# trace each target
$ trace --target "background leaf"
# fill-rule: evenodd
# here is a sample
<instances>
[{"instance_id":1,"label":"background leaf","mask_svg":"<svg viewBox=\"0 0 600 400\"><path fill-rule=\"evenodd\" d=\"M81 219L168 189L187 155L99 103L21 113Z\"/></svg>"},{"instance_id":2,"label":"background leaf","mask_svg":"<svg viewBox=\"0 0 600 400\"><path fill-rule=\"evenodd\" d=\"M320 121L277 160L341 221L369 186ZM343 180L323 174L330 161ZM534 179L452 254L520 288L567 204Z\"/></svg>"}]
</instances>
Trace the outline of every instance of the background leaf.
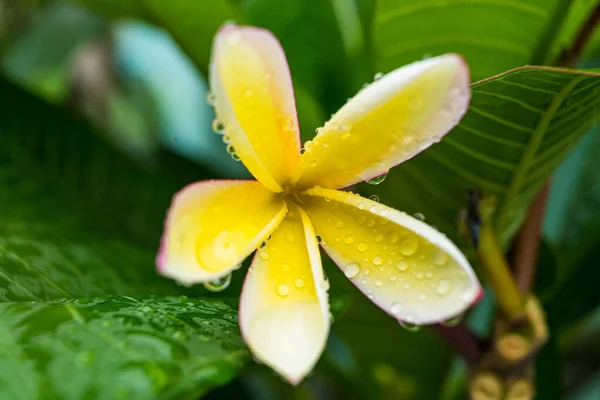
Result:
<instances>
[{"instance_id":1,"label":"background leaf","mask_svg":"<svg viewBox=\"0 0 600 400\"><path fill-rule=\"evenodd\" d=\"M428 221L457 241L456 224L458 213L465 203L464 197L467 189L475 189L497 196L498 206L495 214L497 227L502 243L506 245L521 223L531 200L567 152L597 119L600 111L600 75L589 72L529 67L523 67L477 83L473 84L471 106L459 125L438 144L390 171L389 177L378 189L366 188L370 192L377 193L383 202L409 212L422 212Z\"/></svg>"},{"instance_id":2,"label":"background leaf","mask_svg":"<svg viewBox=\"0 0 600 400\"><path fill-rule=\"evenodd\" d=\"M121 399L195 399L213 386L225 383L232 378L249 356L241 339L237 334L237 314L225 303L213 300L178 298L150 298L114 297L45 303L0 303L0 397L8 399L75 399L90 398Z\"/></svg>"}]
</instances>

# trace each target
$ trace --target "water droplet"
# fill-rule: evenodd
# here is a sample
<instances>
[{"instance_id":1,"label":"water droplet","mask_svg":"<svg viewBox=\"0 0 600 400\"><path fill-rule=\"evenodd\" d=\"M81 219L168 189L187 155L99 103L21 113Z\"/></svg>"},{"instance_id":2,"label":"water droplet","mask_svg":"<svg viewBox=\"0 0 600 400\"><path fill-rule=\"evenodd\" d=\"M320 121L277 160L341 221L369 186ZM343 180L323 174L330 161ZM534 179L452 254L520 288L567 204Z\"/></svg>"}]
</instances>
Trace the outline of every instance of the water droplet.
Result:
<instances>
[{"instance_id":1,"label":"water droplet","mask_svg":"<svg viewBox=\"0 0 600 400\"><path fill-rule=\"evenodd\" d=\"M344 225L342 221L338 221L335 223L335 227L338 229L342 228Z\"/></svg>"},{"instance_id":2,"label":"water droplet","mask_svg":"<svg viewBox=\"0 0 600 400\"><path fill-rule=\"evenodd\" d=\"M398 315L402 312L403 308L403 304L399 302L393 302L391 305L391 306L390 310L393 315Z\"/></svg>"},{"instance_id":3,"label":"water droplet","mask_svg":"<svg viewBox=\"0 0 600 400\"><path fill-rule=\"evenodd\" d=\"M411 286L410 283L406 282L408 283L406 283L403 285L404 289L410 289Z\"/></svg>"},{"instance_id":4,"label":"water droplet","mask_svg":"<svg viewBox=\"0 0 600 400\"><path fill-rule=\"evenodd\" d=\"M345 243L348 245L352 244L353 242L354 244L355 238L352 236L348 236L347 238L346 236Z\"/></svg>"},{"instance_id":5,"label":"water droplet","mask_svg":"<svg viewBox=\"0 0 600 400\"><path fill-rule=\"evenodd\" d=\"M380 72L376 73L374 76L374 80L378 80L382 78L384 75L384 73Z\"/></svg>"},{"instance_id":6,"label":"water droplet","mask_svg":"<svg viewBox=\"0 0 600 400\"><path fill-rule=\"evenodd\" d=\"M259 252L259 257L263 260L267 261L270 257L267 251L262 250L260 251Z\"/></svg>"},{"instance_id":7,"label":"water droplet","mask_svg":"<svg viewBox=\"0 0 600 400\"><path fill-rule=\"evenodd\" d=\"M364 252L368 249L368 245L366 243L362 242L357 246L357 250L360 252Z\"/></svg>"},{"instance_id":8,"label":"water droplet","mask_svg":"<svg viewBox=\"0 0 600 400\"><path fill-rule=\"evenodd\" d=\"M420 295L419 293L418 299L423 302L427 299L427 295L423 293L421 293Z\"/></svg>"},{"instance_id":9,"label":"water droplet","mask_svg":"<svg viewBox=\"0 0 600 400\"><path fill-rule=\"evenodd\" d=\"M283 119L283 121L282 126L284 130L288 130L289 131L294 129L294 122L292 119L292 118L287 117Z\"/></svg>"},{"instance_id":10,"label":"water droplet","mask_svg":"<svg viewBox=\"0 0 600 400\"><path fill-rule=\"evenodd\" d=\"M297 278L294 283L294 284L297 288L301 288L304 287L305 283L303 279L301 278Z\"/></svg>"},{"instance_id":11,"label":"water droplet","mask_svg":"<svg viewBox=\"0 0 600 400\"><path fill-rule=\"evenodd\" d=\"M290 290L288 285L284 283L277 285L277 294L281 297L287 297L289 294L289 290Z\"/></svg>"},{"instance_id":12,"label":"water droplet","mask_svg":"<svg viewBox=\"0 0 600 400\"><path fill-rule=\"evenodd\" d=\"M366 225L366 226L370 228L374 226L375 224L375 220L372 218L371 218L367 220Z\"/></svg>"},{"instance_id":13,"label":"water droplet","mask_svg":"<svg viewBox=\"0 0 600 400\"><path fill-rule=\"evenodd\" d=\"M223 134L225 128L223 123L217 118L215 118L212 122L212 128L215 133L219 134Z\"/></svg>"},{"instance_id":14,"label":"water droplet","mask_svg":"<svg viewBox=\"0 0 600 400\"><path fill-rule=\"evenodd\" d=\"M418 332L420 329L421 328L417 325L413 323L406 320L399 320L399 323L401 327L410 332ZM408 318L411 316L409 315L404 318Z\"/></svg>"},{"instance_id":15,"label":"water droplet","mask_svg":"<svg viewBox=\"0 0 600 400\"><path fill-rule=\"evenodd\" d=\"M351 134L348 130L347 132L342 133L340 137L342 141L343 139L344 141L348 139L349 137L350 139Z\"/></svg>"},{"instance_id":16,"label":"water droplet","mask_svg":"<svg viewBox=\"0 0 600 400\"><path fill-rule=\"evenodd\" d=\"M284 272L288 272L292 269L291 268L289 264L284 264L281 266L281 270Z\"/></svg>"},{"instance_id":17,"label":"water droplet","mask_svg":"<svg viewBox=\"0 0 600 400\"><path fill-rule=\"evenodd\" d=\"M386 178L387 177L387 173L380 175L366 182L369 184L374 185L378 185L383 182Z\"/></svg>"},{"instance_id":18,"label":"water droplet","mask_svg":"<svg viewBox=\"0 0 600 400\"><path fill-rule=\"evenodd\" d=\"M365 208L365 206L363 202L359 202L358 204L358 208L361 210L364 210Z\"/></svg>"},{"instance_id":19,"label":"water droplet","mask_svg":"<svg viewBox=\"0 0 600 400\"><path fill-rule=\"evenodd\" d=\"M375 284L377 287L381 287L383 284L384 283L380 280L375 280Z\"/></svg>"},{"instance_id":20,"label":"water droplet","mask_svg":"<svg viewBox=\"0 0 600 400\"><path fill-rule=\"evenodd\" d=\"M266 247L267 244L266 241L263 241L260 245L261 250L262 248Z\"/></svg>"},{"instance_id":21,"label":"water droplet","mask_svg":"<svg viewBox=\"0 0 600 400\"><path fill-rule=\"evenodd\" d=\"M390 280L388 281L395 282L397 280L397 276L395 275L390 275L388 279Z\"/></svg>"},{"instance_id":22,"label":"water droplet","mask_svg":"<svg viewBox=\"0 0 600 400\"><path fill-rule=\"evenodd\" d=\"M357 221L357 222L359 225L364 223L366 220L366 215L361 214L361 215L358 216Z\"/></svg>"},{"instance_id":23,"label":"water droplet","mask_svg":"<svg viewBox=\"0 0 600 400\"><path fill-rule=\"evenodd\" d=\"M396 265L396 267L398 270L403 272L407 270L408 268L408 263L405 261L399 261Z\"/></svg>"},{"instance_id":24,"label":"water droplet","mask_svg":"<svg viewBox=\"0 0 600 400\"><path fill-rule=\"evenodd\" d=\"M204 288L212 292L220 292L224 290L229 286L231 282L232 276L233 275L229 274L223 277L212 281L206 282L203 284Z\"/></svg>"},{"instance_id":25,"label":"water droplet","mask_svg":"<svg viewBox=\"0 0 600 400\"><path fill-rule=\"evenodd\" d=\"M379 243L383 241L383 236L382 234L378 234L374 237L374 241L377 243Z\"/></svg>"},{"instance_id":26,"label":"water droplet","mask_svg":"<svg viewBox=\"0 0 600 400\"><path fill-rule=\"evenodd\" d=\"M382 265L384 260L381 256L375 256L372 260L373 264L377 266Z\"/></svg>"},{"instance_id":27,"label":"water droplet","mask_svg":"<svg viewBox=\"0 0 600 400\"><path fill-rule=\"evenodd\" d=\"M373 194L374 195L370 195L369 198L371 200L377 202L381 201L380 200L378 196Z\"/></svg>"},{"instance_id":28,"label":"water droplet","mask_svg":"<svg viewBox=\"0 0 600 400\"><path fill-rule=\"evenodd\" d=\"M316 240L318 244L322 243L322 239L321 237L317 235L316 238Z\"/></svg>"},{"instance_id":29,"label":"water droplet","mask_svg":"<svg viewBox=\"0 0 600 400\"><path fill-rule=\"evenodd\" d=\"M222 138L223 143L227 145L228 144L230 143L230 139L228 135L223 135Z\"/></svg>"},{"instance_id":30,"label":"water droplet","mask_svg":"<svg viewBox=\"0 0 600 400\"><path fill-rule=\"evenodd\" d=\"M177 330L178 331L173 332L172 337L176 340L184 340L188 338L188 336L186 332Z\"/></svg>"},{"instance_id":31,"label":"water droplet","mask_svg":"<svg viewBox=\"0 0 600 400\"><path fill-rule=\"evenodd\" d=\"M457 316L441 322L441 325L445 326L452 327L459 325L462 322L463 318L463 314L461 314Z\"/></svg>"},{"instance_id":32,"label":"water droplet","mask_svg":"<svg viewBox=\"0 0 600 400\"><path fill-rule=\"evenodd\" d=\"M448 255L444 252L440 250L437 250L434 254L432 258L433 263L438 266L442 266L446 264L448 260Z\"/></svg>"},{"instance_id":33,"label":"water droplet","mask_svg":"<svg viewBox=\"0 0 600 400\"><path fill-rule=\"evenodd\" d=\"M450 291L452 287L451 283L449 281L445 280L441 280L437 285L436 291L439 295L443 296L447 295Z\"/></svg>"},{"instance_id":34,"label":"water droplet","mask_svg":"<svg viewBox=\"0 0 600 400\"><path fill-rule=\"evenodd\" d=\"M405 237L400 244L400 252L405 255L408 256L412 255L417 251L419 244L418 239L415 235L411 235L406 237Z\"/></svg>"},{"instance_id":35,"label":"water droplet","mask_svg":"<svg viewBox=\"0 0 600 400\"><path fill-rule=\"evenodd\" d=\"M421 271L415 273L415 277L420 280L422 280L424 275L423 272L419 272Z\"/></svg>"},{"instance_id":36,"label":"water droplet","mask_svg":"<svg viewBox=\"0 0 600 400\"><path fill-rule=\"evenodd\" d=\"M206 102L211 106L215 104L216 98L214 94L212 92L208 91L206 94Z\"/></svg>"},{"instance_id":37,"label":"water droplet","mask_svg":"<svg viewBox=\"0 0 600 400\"><path fill-rule=\"evenodd\" d=\"M365 268L364 273L363 271L364 275L368 276L369 274L370 276L370 272L371 272L369 268Z\"/></svg>"},{"instance_id":38,"label":"water droplet","mask_svg":"<svg viewBox=\"0 0 600 400\"><path fill-rule=\"evenodd\" d=\"M344 272L345 276L351 279L357 276L360 271L360 265L356 263L350 263L344 267Z\"/></svg>"},{"instance_id":39,"label":"water droplet","mask_svg":"<svg viewBox=\"0 0 600 400\"><path fill-rule=\"evenodd\" d=\"M399 235L397 232L393 231L391 232L390 232L388 236L388 240L391 244L395 244L398 241Z\"/></svg>"},{"instance_id":40,"label":"water droplet","mask_svg":"<svg viewBox=\"0 0 600 400\"><path fill-rule=\"evenodd\" d=\"M305 147L304 149L303 147L300 151L301 154L304 154L306 151Z\"/></svg>"},{"instance_id":41,"label":"water droplet","mask_svg":"<svg viewBox=\"0 0 600 400\"><path fill-rule=\"evenodd\" d=\"M415 212L414 217L417 219L421 221L425 221L425 216L421 213L416 213Z\"/></svg>"}]
</instances>

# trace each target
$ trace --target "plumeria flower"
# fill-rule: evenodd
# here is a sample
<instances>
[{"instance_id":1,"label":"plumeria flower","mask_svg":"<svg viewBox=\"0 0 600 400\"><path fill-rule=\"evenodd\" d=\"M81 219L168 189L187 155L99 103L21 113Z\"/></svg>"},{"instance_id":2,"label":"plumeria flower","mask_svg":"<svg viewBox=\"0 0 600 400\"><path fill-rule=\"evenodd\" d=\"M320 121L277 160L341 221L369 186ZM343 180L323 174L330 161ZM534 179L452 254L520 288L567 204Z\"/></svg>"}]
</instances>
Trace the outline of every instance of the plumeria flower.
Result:
<instances>
[{"instance_id":1,"label":"plumeria flower","mask_svg":"<svg viewBox=\"0 0 600 400\"><path fill-rule=\"evenodd\" d=\"M210 82L218 122L224 126L225 141L257 180L215 180L198 182L187 186L174 197L166 222L157 262L159 273L187 284L210 282L229 275L257 248L242 289L238 321L245 340L255 357L296 385L311 371L323 351L329 331L328 283L322 270L319 245L359 290L395 319L413 324L430 324L450 319L464 312L480 296L480 285L466 258L446 236L418 219L340 188L386 174L390 168L412 157L439 140L460 120L467 108L470 97L468 68L459 56L451 54L423 60L398 69L371 83L343 106L302 150L291 78L284 52L274 35L260 28L224 25L214 39L210 69Z\"/></svg>"}]
</instances>

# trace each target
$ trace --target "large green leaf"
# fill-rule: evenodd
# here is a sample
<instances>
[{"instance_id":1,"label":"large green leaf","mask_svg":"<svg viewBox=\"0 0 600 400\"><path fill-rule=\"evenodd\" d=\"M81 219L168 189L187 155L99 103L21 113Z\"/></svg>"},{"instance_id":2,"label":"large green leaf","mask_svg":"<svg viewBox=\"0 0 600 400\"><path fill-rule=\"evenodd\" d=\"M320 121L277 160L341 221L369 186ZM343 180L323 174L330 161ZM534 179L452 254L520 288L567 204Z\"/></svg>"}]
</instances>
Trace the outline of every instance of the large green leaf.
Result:
<instances>
[{"instance_id":1,"label":"large green leaf","mask_svg":"<svg viewBox=\"0 0 600 400\"><path fill-rule=\"evenodd\" d=\"M167 30L173 36L201 70L206 73L212 40L214 34L222 23L229 20L242 23L243 19L241 14L231 1L225 0L198 1L180 0L172 0L168 1L156 0L76 0L92 9L109 16L120 17L139 18L155 24Z\"/></svg>"},{"instance_id":2,"label":"large green leaf","mask_svg":"<svg viewBox=\"0 0 600 400\"><path fill-rule=\"evenodd\" d=\"M212 387L229 381L249 356L238 333L236 312L228 305L220 301L182 298L151 298L113 297L45 303L0 303L0 398L17 400L44 399L195 399Z\"/></svg>"},{"instance_id":3,"label":"large green leaf","mask_svg":"<svg viewBox=\"0 0 600 400\"><path fill-rule=\"evenodd\" d=\"M428 221L456 239L456 222L459 210L465 205L465 192L470 188L495 195L498 200L495 223L505 245L520 224L531 200L566 153L589 128L598 117L600 109L600 75L592 72L535 67L523 67L474 84L471 106L460 124L440 142L413 159L392 170L388 179L377 189L367 189L380 195L386 202L406 211L423 213Z\"/></svg>"},{"instance_id":4,"label":"large green leaf","mask_svg":"<svg viewBox=\"0 0 600 400\"><path fill-rule=\"evenodd\" d=\"M451 52L455 52L464 56L471 67L472 77L476 81L506 70L533 62L539 63L544 60L534 60L534 52L541 48L547 49L554 38L545 36L546 29L553 23L553 17L563 11L565 0L424 0L420 1L402 0L379 0L377 4L373 29L376 67L385 72L425 57Z\"/></svg>"},{"instance_id":5,"label":"large green leaf","mask_svg":"<svg viewBox=\"0 0 600 400\"><path fill-rule=\"evenodd\" d=\"M152 295L175 295L192 292L156 275L154 261L162 219L171 196L187 178L171 179L158 171L145 171L96 137L86 124L69 115L66 110L40 101L0 78L0 108L5 110L0 119L0 398L22 399L59 398L63 399L96 398L195 398L210 388L229 381L247 357L237 326L236 312L218 300L191 300L186 298L148 297ZM184 176L195 173L185 163Z\"/></svg>"}]
</instances>

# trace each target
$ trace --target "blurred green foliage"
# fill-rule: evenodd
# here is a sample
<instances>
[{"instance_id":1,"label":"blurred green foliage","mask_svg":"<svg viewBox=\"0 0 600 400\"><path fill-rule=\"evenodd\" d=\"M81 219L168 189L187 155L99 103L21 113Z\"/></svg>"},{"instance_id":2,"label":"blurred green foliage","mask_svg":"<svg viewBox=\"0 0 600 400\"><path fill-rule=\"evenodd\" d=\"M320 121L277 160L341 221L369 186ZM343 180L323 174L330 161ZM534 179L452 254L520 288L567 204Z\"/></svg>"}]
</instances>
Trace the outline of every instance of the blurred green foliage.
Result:
<instances>
[{"instance_id":1,"label":"blurred green foliage","mask_svg":"<svg viewBox=\"0 0 600 400\"><path fill-rule=\"evenodd\" d=\"M205 104L207 68L213 33L225 21L263 26L274 32L284 46L292 72L303 140L309 140L320 125L378 72L386 72L413 61L449 52L462 53L470 67L474 83L472 106L461 124L437 146L394 169L380 187L359 186L364 193L376 193L383 202L409 212L422 212L429 222L460 243L455 224L467 189L478 189L498 197L497 227L507 249L539 187L552 175L553 180L535 286L546 308L553 338L538 359L539 398L591 399L597 397L600 375L597 331L600 297L597 287L600 232L598 130L591 129L600 113L600 77L588 69L600 67L600 30L596 30L580 61L581 70L513 69L529 64L550 65L572 42L598 0L324 0L80 0L69 2L46 0L0 1L0 328L0 398L22 399L135 398L179 398L304 399L355 398L464 399L464 367L432 331L408 332L359 294L335 266L326 261L335 320L327 349L312 376L293 389L265 367L251 362L238 332L234 298L238 295L244 272L239 271L228 290L213 295L200 288L184 288L155 275L153 261L165 211L173 193L188 182L213 177L248 176L242 165L231 160L218 136L210 134L213 111ZM488 294L468 318L481 334L489 331L494 299Z\"/></svg>"}]
</instances>

